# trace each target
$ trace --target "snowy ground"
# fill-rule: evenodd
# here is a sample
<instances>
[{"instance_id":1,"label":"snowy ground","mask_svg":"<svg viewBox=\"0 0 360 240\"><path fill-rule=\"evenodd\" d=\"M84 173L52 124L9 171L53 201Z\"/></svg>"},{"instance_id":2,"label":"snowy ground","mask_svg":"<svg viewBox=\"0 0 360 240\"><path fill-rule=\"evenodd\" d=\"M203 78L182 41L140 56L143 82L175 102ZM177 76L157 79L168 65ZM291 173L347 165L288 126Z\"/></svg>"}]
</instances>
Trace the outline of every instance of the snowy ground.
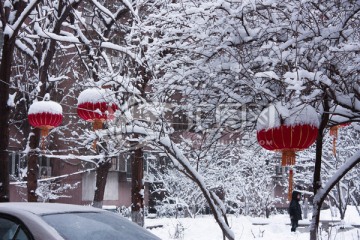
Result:
<instances>
[{"instance_id":1,"label":"snowy ground","mask_svg":"<svg viewBox=\"0 0 360 240\"><path fill-rule=\"evenodd\" d=\"M290 239L309 240L309 231L307 227L299 227L297 233L291 233L290 228L288 215L277 215L273 216L269 219L261 218L254 218L241 216L237 217L230 215L229 220L230 225L235 234L237 240L243 239L244 240L254 239L269 240L286 240ZM188 218L180 218L176 219L170 218L146 219L146 226L164 225L163 226L149 230L163 240L172 239L197 240L222 240L222 233L216 222L210 215L206 216L199 216L194 219ZM360 218L358 213L354 207L350 206L346 213L345 221L336 223L336 226L330 226L327 229L324 224L322 230L320 239L327 240L360 240L360 228L354 228L350 224L360 224ZM327 220L337 221L340 217L331 217L330 210L324 210L321 215L321 219L324 223ZM175 235L177 226L180 229L178 239ZM303 220L299 222L305 225L309 224L309 220ZM253 225L255 224L266 224L264 225ZM183 231L180 230L182 226Z\"/></svg>"}]
</instances>

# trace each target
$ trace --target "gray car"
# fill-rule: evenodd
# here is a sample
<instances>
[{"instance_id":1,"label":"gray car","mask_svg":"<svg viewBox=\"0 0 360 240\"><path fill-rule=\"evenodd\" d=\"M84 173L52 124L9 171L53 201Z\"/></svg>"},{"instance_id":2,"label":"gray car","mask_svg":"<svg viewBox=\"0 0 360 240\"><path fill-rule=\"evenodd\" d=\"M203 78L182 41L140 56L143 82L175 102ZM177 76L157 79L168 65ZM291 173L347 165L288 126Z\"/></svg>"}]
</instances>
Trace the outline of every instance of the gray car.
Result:
<instances>
[{"instance_id":1,"label":"gray car","mask_svg":"<svg viewBox=\"0 0 360 240\"><path fill-rule=\"evenodd\" d=\"M133 223L120 215L96 208L69 204L45 203L0 203L0 240L55 240L59 239L80 240L151 240L160 239L145 229Z\"/></svg>"}]
</instances>

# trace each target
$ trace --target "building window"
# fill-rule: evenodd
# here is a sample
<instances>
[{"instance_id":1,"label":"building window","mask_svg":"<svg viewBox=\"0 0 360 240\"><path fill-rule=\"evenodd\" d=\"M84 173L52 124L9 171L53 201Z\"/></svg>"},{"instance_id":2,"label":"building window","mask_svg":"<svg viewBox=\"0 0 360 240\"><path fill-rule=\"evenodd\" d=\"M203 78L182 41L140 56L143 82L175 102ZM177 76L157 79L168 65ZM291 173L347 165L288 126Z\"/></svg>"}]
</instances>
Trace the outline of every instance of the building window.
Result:
<instances>
[{"instance_id":1,"label":"building window","mask_svg":"<svg viewBox=\"0 0 360 240\"><path fill-rule=\"evenodd\" d=\"M119 157L118 160L119 171L122 172L127 172L127 164L126 164L127 162L125 158L123 158Z\"/></svg>"},{"instance_id":2,"label":"building window","mask_svg":"<svg viewBox=\"0 0 360 240\"><path fill-rule=\"evenodd\" d=\"M124 158L126 163L126 176L129 181L131 180L132 176L132 169L131 164L132 166L132 160L134 156L134 154L132 153L127 153ZM143 159L144 163L143 165L144 175L148 173L148 168L147 157L151 157L146 153L144 153Z\"/></svg>"},{"instance_id":3,"label":"building window","mask_svg":"<svg viewBox=\"0 0 360 240\"><path fill-rule=\"evenodd\" d=\"M117 156L115 156L111 157L111 166L110 171L114 171L125 172L127 171L126 161L127 155L121 154L123 155Z\"/></svg>"},{"instance_id":4,"label":"building window","mask_svg":"<svg viewBox=\"0 0 360 240\"><path fill-rule=\"evenodd\" d=\"M14 177L21 177L21 173L20 169L24 169L27 167L27 163L28 155L17 152L9 152L9 174ZM39 171L38 174L39 178L44 178L51 177L51 174L52 170L50 162L50 158L43 156L38 156L38 158L37 162L39 167Z\"/></svg>"},{"instance_id":5,"label":"building window","mask_svg":"<svg viewBox=\"0 0 360 240\"><path fill-rule=\"evenodd\" d=\"M156 158L153 154L149 153L144 153L144 175L150 174L149 173L149 164L155 165L153 164L156 162Z\"/></svg>"},{"instance_id":6,"label":"building window","mask_svg":"<svg viewBox=\"0 0 360 240\"><path fill-rule=\"evenodd\" d=\"M115 156L113 157L111 157L111 166L110 171L119 171L119 158Z\"/></svg>"},{"instance_id":7,"label":"building window","mask_svg":"<svg viewBox=\"0 0 360 240\"><path fill-rule=\"evenodd\" d=\"M189 125L188 119L186 115L184 113L180 112L178 113L176 113L172 120L172 125L175 131L186 131L188 129Z\"/></svg>"},{"instance_id":8,"label":"building window","mask_svg":"<svg viewBox=\"0 0 360 240\"><path fill-rule=\"evenodd\" d=\"M14 177L19 177L20 175L20 169L26 167L27 160L27 156L26 155L15 152L9 152L9 174Z\"/></svg>"},{"instance_id":9,"label":"building window","mask_svg":"<svg viewBox=\"0 0 360 240\"><path fill-rule=\"evenodd\" d=\"M290 169L290 167L288 166L282 167L284 166L275 166L275 175L278 176L285 176L286 173L287 175Z\"/></svg>"},{"instance_id":10,"label":"building window","mask_svg":"<svg viewBox=\"0 0 360 240\"><path fill-rule=\"evenodd\" d=\"M52 176L52 170L50 162L50 158L49 158L45 156L40 156L38 157L39 173L39 178L47 178Z\"/></svg>"}]
</instances>

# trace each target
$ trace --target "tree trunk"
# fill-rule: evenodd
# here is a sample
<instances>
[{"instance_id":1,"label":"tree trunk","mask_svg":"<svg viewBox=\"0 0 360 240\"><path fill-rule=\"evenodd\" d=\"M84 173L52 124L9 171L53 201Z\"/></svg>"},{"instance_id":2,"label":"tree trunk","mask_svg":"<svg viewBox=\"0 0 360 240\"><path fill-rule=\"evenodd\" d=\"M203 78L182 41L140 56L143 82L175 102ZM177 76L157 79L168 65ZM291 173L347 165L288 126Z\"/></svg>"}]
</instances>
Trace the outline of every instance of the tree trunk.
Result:
<instances>
[{"instance_id":1,"label":"tree trunk","mask_svg":"<svg viewBox=\"0 0 360 240\"><path fill-rule=\"evenodd\" d=\"M0 202L9 202L9 176L8 163L9 165L8 158L8 152L5 150L0 150ZM1 138L1 142L6 141L6 139ZM0 143L0 145L3 145L3 143Z\"/></svg>"},{"instance_id":2,"label":"tree trunk","mask_svg":"<svg viewBox=\"0 0 360 240\"><path fill-rule=\"evenodd\" d=\"M38 198L36 194L38 175L39 170L38 165L39 148L40 136L40 129L35 128L30 134L30 141L29 145L30 149L30 152L28 156L28 162L27 167L28 165L27 176L27 196L28 202L37 202Z\"/></svg>"},{"instance_id":3,"label":"tree trunk","mask_svg":"<svg viewBox=\"0 0 360 240\"><path fill-rule=\"evenodd\" d=\"M320 211L322 203L318 202L317 203L313 205L313 209L312 213L313 213L311 226L310 227L310 240L318 240L318 227L320 215Z\"/></svg>"},{"instance_id":4,"label":"tree trunk","mask_svg":"<svg viewBox=\"0 0 360 240\"><path fill-rule=\"evenodd\" d=\"M342 191L342 190L340 186L340 183L337 183L336 186L337 191L338 195L338 202L339 200L338 208L340 215L342 221L343 219L343 218L345 214L346 213L342 210L344 209L342 198L343 200Z\"/></svg>"},{"instance_id":5,"label":"tree trunk","mask_svg":"<svg viewBox=\"0 0 360 240\"><path fill-rule=\"evenodd\" d=\"M143 152L142 148L141 148L134 150L134 157L132 161L131 167L132 175L132 185L131 194L132 192L131 198L132 202L131 209L131 213L132 221L137 224L143 227L144 225L144 216L143 212L144 204L144 197L143 174Z\"/></svg>"},{"instance_id":6,"label":"tree trunk","mask_svg":"<svg viewBox=\"0 0 360 240\"><path fill-rule=\"evenodd\" d=\"M7 103L9 95L9 89L11 70L11 66L13 58L14 39L9 39L8 36L5 36L0 69L0 131L1 134L0 139L0 202L8 202L10 197L9 194L9 160L8 156L9 134L9 124L10 108Z\"/></svg>"},{"instance_id":7,"label":"tree trunk","mask_svg":"<svg viewBox=\"0 0 360 240\"><path fill-rule=\"evenodd\" d=\"M7 103L9 95L10 78L16 37L20 28L27 17L41 0L37 0L27 12L23 13L29 1L18 1L14 5L15 19L11 19L11 21L20 20L18 26L13 30L11 38L6 34L4 34L4 42L0 70L0 134L1 132L0 139L0 202L8 202L10 198L9 193L9 161L8 156L9 134L9 123L10 109ZM10 9L7 7L2 8L1 16L3 25L8 24L9 16L14 17L14 15L9 13Z\"/></svg>"},{"instance_id":8,"label":"tree trunk","mask_svg":"<svg viewBox=\"0 0 360 240\"><path fill-rule=\"evenodd\" d=\"M322 160L323 138L323 133L328 123L329 118L329 114L326 112L329 112L328 98L325 95L323 104L324 108L324 112L322 117L318 131L318 134L316 142L316 154L314 174L313 181L313 186L314 196L316 195L322 186L321 179L321 168ZM318 228L319 224L320 212L322 201L314 197L313 208L313 212L312 221L310 229L310 240L318 240Z\"/></svg>"},{"instance_id":9,"label":"tree trunk","mask_svg":"<svg viewBox=\"0 0 360 240\"><path fill-rule=\"evenodd\" d=\"M34 153L29 154L28 162L27 181L27 196L28 202L37 202L38 198L37 197L36 191L37 187L38 171L38 162L37 164L38 155L35 151Z\"/></svg>"},{"instance_id":10,"label":"tree trunk","mask_svg":"<svg viewBox=\"0 0 360 240\"><path fill-rule=\"evenodd\" d=\"M96 170L96 188L94 196L93 204L92 205L93 207L102 208L104 198L105 188L107 180L108 173L111 166L111 162L106 159L107 160L103 163L100 163L97 169Z\"/></svg>"},{"instance_id":11,"label":"tree trunk","mask_svg":"<svg viewBox=\"0 0 360 240\"><path fill-rule=\"evenodd\" d=\"M316 144L316 153L315 168L313 180L313 185L314 197L318 191L321 187L321 177L320 173L321 167L321 162L322 140L322 136L320 138L319 135ZM320 211L322 203L319 201L315 201L315 197L314 199L313 206L313 210L312 221L310 229L310 240L317 240L318 228L319 223ZM319 133L320 135L320 131L319 129ZM322 134L322 130L321 133Z\"/></svg>"}]
</instances>

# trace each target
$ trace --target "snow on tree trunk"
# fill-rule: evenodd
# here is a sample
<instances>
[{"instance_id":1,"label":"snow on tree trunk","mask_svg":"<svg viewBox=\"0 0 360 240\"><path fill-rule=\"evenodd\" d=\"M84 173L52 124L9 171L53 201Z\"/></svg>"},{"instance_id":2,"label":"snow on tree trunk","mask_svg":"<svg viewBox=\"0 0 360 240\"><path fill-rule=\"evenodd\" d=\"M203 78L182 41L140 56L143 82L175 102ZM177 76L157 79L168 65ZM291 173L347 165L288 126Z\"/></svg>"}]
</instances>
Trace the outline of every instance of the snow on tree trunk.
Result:
<instances>
[{"instance_id":1,"label":"snow on tree trunk","mask_svg":"<svg viewBox=\"0 0 360 240\"><path fill-rule=\"evenodd\" d=\"M132 202L131 209L131 215L132 221L139 225L140 226L144 226L144 217L143 213L144 203L144 197L143 174L143 150L144 149L140 148L134 151L134 156L132 160L131 166L132 176L131 201Z\"/></svg>"}]
</instances>

